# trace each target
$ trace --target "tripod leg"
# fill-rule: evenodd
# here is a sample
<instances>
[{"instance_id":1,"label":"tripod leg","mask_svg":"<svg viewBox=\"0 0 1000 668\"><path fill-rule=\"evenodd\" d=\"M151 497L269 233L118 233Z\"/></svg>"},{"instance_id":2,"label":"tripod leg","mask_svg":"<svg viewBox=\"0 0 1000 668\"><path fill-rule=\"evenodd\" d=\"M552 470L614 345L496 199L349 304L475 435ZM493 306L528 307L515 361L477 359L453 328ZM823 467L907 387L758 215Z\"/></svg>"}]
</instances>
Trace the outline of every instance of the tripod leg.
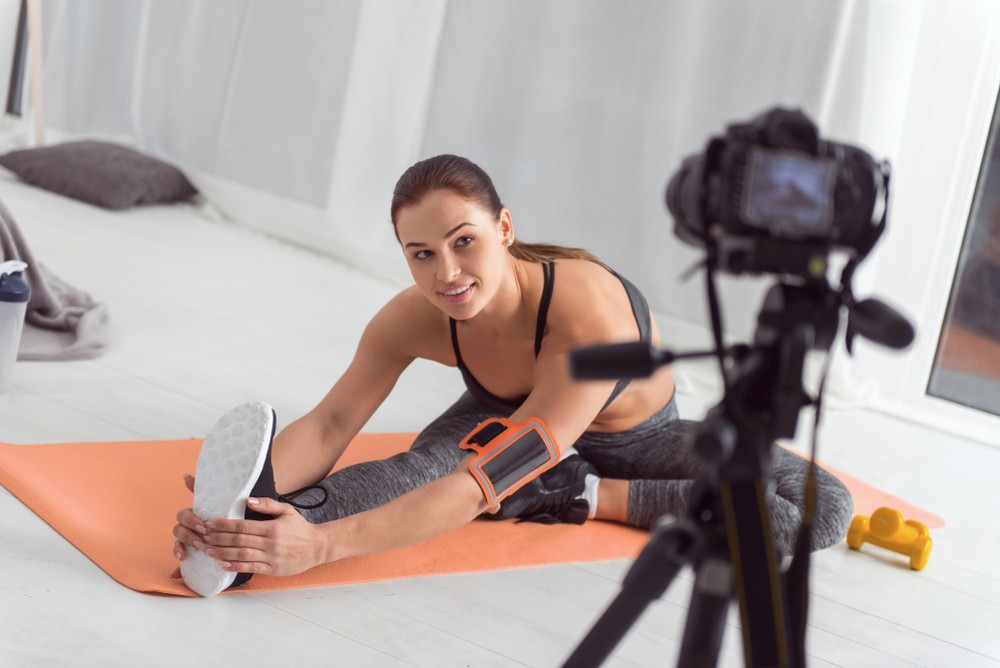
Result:
<instances>
[{"instance_id":1,"label":"tripod leg","mask_svg":"<svg viewBox=\"0 0 1000 668\"><path fill-rule=\"evenodd\" d=\"M721 646L727 613L732 599L732 576L730 563L725 555L705 558L698 567L680 653L677 665L686 668L711 668L716 666Z\"/></svg>"},{"instance_id":2,"label":"tripod leg","mask_svg":"<svg viewBox=\"0 0 1000 668\"><path fill-rule=\"evenodd\" d=\"M789 666L790 642L787 623L784 587L778 570L777 555L773 542L762 480L723 485L721 489L726 511L726 523L734 538L730 542L730 552L736 597L739 602L743 629L745 661L748 666L771 666L785 668Z\"/></svg>"},{"instance_id":3,"label":"tripod leg","mask_svg":"<svg viewBox=\"0 0 1000 668\"><path fill-rule=\"evenodd\" d=\"M562 668L593 668L599 666L610 654L652 601L661 596L683 566L690 561L692 552L698 539L693 526L687 520L658 527L650 541L639 555L623 581L622 590L565 662Z\"/></svg>"}]
</instances>

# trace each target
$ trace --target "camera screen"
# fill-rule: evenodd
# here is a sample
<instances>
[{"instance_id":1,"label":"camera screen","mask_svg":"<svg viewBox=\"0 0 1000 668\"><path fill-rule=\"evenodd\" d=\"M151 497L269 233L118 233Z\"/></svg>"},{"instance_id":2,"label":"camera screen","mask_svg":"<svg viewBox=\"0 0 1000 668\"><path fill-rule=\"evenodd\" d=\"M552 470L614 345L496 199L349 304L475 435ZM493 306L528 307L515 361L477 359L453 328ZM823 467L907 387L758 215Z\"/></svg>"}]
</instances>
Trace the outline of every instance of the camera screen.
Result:
<instances>
[{"instance_id":1,"label":"camera screen","mask_svg":"<svg viewBox=\"0 0 1000 668\"><path fill-rule=\"evenodd\" d=\"M781 234L798 237L827 235L833 216L833 188L836 176L836 166L832 161L822 158L798 155L754 147L750 149L741 208L742 218L747 224Z\"/></svg>"}]
</instances>

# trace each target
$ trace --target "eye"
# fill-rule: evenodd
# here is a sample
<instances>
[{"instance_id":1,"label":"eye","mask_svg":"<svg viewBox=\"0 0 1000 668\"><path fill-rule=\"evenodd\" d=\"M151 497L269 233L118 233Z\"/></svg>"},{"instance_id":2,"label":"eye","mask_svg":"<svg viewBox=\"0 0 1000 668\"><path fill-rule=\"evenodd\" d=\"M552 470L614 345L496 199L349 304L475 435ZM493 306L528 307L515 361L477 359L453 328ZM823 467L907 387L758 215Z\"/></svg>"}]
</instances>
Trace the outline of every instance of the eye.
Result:
<instances>
[{"instance_id":1,"label":"eye","mask_svg":"<svg viewBox=\"0 0 1000 668\"><path fill-rule=\"evenodd\" d=\"M468 245L474 241L474 237L465 235L467 236L462 236L456 239L455 246L458 247L463 247Z\"/></svg>"},{"instance_id":2,"label":"eye","mask_svg":"<svg viewBox=\"0 0 1000 668\"><path fill-rule=\"evenodd\" d=\"M431 256L431 251L424 249L425 250L420 250L413 254L413 258L418 260L422 260L427 258Z\"/></svg>"}]
</instances>

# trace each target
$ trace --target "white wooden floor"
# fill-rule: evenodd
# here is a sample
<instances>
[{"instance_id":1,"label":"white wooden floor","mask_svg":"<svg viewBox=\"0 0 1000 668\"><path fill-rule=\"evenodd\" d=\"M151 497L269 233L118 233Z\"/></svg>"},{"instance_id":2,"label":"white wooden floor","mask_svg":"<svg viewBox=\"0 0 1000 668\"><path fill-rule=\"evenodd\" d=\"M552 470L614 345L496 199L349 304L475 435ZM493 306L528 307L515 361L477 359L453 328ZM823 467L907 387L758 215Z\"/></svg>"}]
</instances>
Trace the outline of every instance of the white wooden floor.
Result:
<instances>
[{"instance_id":1,"label":"white wooden floor","mask_svg":"<svg viewBox=\"0 0 1000 668\"><path fill-rule=\"evenodd\" d=\"M221 412L245 400L270 401L283 423L309 409L344 367L366 320L397 289L329 260L212 219L192 207L156 208L110 215L0 177L0 198L13 211L38 258L70 283L86 289L107 303L117 331L113 350L93 362L19 363L12 392L0 398L0 441L29 444L66 441L164 439L203 436ZM558 666L613 598L630 563L623 561L438 577L200 600L143 595L119 586L7 492L0 489L0 666L303 666ZM933 532L935 547L926 571L911 573L902 557L869 549L857 554L841 544L814 556L809 651L812 666L869 666L1000 667L1000 450L868 412L840 412L827 416L821 457L832 465L945 517L948 526ZM686 573L651 607L606 666L674 666L690 591L690 573ZM421 364L410 370L369 426L369 431L414 431L457 396L459 385L455 372ZM737 616L733 612L720 665L742 666ZM699 417L711 398L681 395L681 408L687 417Z\"/></svg>"}]
</instances>

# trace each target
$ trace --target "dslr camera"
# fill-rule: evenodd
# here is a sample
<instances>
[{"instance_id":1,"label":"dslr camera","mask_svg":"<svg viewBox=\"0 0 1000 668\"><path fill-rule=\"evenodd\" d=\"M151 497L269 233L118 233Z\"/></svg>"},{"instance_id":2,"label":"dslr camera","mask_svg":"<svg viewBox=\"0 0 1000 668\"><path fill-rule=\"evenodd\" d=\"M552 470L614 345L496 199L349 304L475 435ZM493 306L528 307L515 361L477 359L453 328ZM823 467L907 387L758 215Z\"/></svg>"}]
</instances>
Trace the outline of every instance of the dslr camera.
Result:
<instances>
[{"instance_id":1,"label":"dslr camera","mask_svg":"<svg viewBox=\"0 0 1000 668\"><path fill-rule=\"evenodd\" d=\"M816 279L825 277L829 252L837 248L864 257L880 234L879 217L888 204L888 164L880 164L861 148L822 139L815 124L799 110L775 108L746 122L729 125L724 135L711 138L704 153L687 157L666 190L666 203L675 220L675 234L688 244L711 249L709 260L714 268L736 274L770 273Z\"/></svg>"}]
</instances>

